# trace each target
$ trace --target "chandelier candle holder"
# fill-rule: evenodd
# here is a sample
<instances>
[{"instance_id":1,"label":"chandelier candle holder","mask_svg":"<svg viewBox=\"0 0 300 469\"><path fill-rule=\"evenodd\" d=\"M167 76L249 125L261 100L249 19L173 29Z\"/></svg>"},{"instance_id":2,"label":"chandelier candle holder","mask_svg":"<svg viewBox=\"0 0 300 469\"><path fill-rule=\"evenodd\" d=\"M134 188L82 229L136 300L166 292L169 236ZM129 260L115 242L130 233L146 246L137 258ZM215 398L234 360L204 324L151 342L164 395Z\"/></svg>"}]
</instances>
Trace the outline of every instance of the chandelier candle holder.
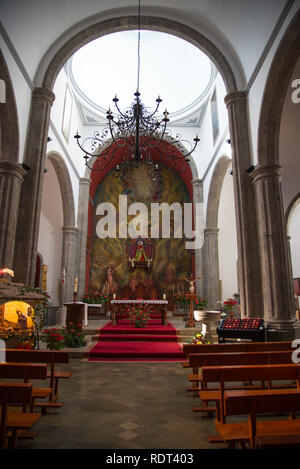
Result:
<instances>
[{"instance_id":1,"label":"chandelier candle holder","mask_svg":"<svg viewBox=\"0 0 300 469\"><path fill-rule=\"evenodd\" d=\"M169 157L174 160L181 160L185 159L186 163L183 170L187 168L190 161L190 155L196 148L199 141L198 135L193 139L195 143L184 142L178 133L174 139L167 128L169 113L166 108L161 117L155 117L158 112L162 99L158 95L154 111L143 104L140 98L139 84L140 80L140 0L139 0L138 11L138 51L137 88L134 94L134 101L131 106L122 111L119 106L119 99L116 95L112 100L116 110L116 114L110 109L105 113L109 124L102 132L96 131L93 136L86 138L81 144L78 130L74 137L79 147L84 154L85 164L91 171L104 171L112 164L118 150L122 150L121 161L114 165L123 181L129 169L138 168L141 162L145 162L150 179L154 181L158 178L159 162L166 163ZM153 149L156 153L155 161L153 157ZM162 144L167 141L168 145ZM189 149L185 148L187 143Z\"/></svg>"}]
</instances>

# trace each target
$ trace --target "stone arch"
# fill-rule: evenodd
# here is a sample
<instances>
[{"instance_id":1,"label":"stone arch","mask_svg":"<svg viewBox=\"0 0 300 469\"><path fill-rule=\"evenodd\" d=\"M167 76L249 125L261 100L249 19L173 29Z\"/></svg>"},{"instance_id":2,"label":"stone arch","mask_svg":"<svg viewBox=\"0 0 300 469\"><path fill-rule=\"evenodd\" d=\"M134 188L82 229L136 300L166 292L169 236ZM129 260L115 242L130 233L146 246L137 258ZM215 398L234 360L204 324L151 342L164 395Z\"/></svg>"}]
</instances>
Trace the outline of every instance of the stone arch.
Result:
<instances>
[{"instance_id":1,"label":"stone arch","mask_svg":"<svg viewBox=\"0 0 300 469\"><path fill-rule=\"evenodd\" d=\"M80 48L95 39L108 34L125 30L133 30L138 28L138 20L136 15L134 16L124 16L103 21L83 27L78 32L79 26L77 25L73 28L65 33L58 43L52 45L45 54L37 70L34 81L36 85L47 89L52 90L57 76L64 63ZM205 36L199 32L183 24L173 20L160 17L150 16L141 16L140 21L140 25L141 29L155 30L171 34L181 38L191 43L205 52L215 65L221 74L225 83L228 93L238 90L237 81L239 82L241 88L246 85L245 76L240 63L236 58L230 56L230 62L234 64L235 74L228 60L217 46Z\"/></svg>"},{"instance_id":2,"label":"stone arch","mask_svg":"<svg viewBox=\"0 0 300 469\"><path fill-rule=\"evenodd\" d=\"M51 162L55 170L58 180L61 192L62 201L63 209L63 214L64 226L75 226L75 208L73 190L71 181L68 169L62 157L58 152L52 151L47 154L46 156Z\"/></svg>"},{"instance_id":3,"label":"stone arch","mask_svg":"<svg viewBox=\"0 0 300 469\"><path fill-rule=\"evenodd\" d=\"M279 164L279 146L280 126L283 107L292 74L300 54L300 10L298 10L288 27L281 41L277 50L268 74L260 112L258 142L258 160L260 165Z\"/></svg>"},{"instance_id":4,"label":"stone arch","mask_svg":"<svg viewBox=\"0 0 300 469\"><path fill-rule=\"evenodd\" d=\"M5 102L0 103L0 161L9 161L17 164L19 156L19 129L17 109L13 88L8 68L1 50L0 51L0 80L3 80L5 84Z\"/></svg>"},{"instance_id":5,"label":"stone arch","mask_svg":"<svg viewBox=\"0 0 300 469\"><path fill-rule=\"evenodd\" d=\"M218 214L220 198L222 187L227 170L230 165L232 160L227 155L222 155L216 164L213 172L210 184L207 203L206 220L206 227L210 229L218 229Z\"/></svg>"},{"instance_id":6,"label":"stone arch","mask_svg":"<svg viewBox=\"0 0 300 469\"><path fill-rule=\"evenodd\" d=\"M289 227L289 223L294 209L299 202L300 204L300 191L291 201L288 206L285 213L285 224L287 232L288 237L289 235L288 229Z\"/></svg>"},{"instance_id":7,"label":"stone arch","mask_svg":"<svg viewBox=\"0 0 300 469\"><path fill-rule=\"evenodd\" d=\"M62 243L61 272L61 276L64 276L64 284L60 293L60 307L64 302L72 300L74 280L76 276L76 265L75 261L78 237L78 229L75 225L76 218L75 213L74 196L70 177L68 169L60 153L51 150L46 156L53 166L58 179L58 181L61 193L63 212L63 221L62 232L63 236Z\"/></svg>"},{"instance_id":8,"label":"stone arch","mask_svg":"<svg viewBox=\"0 0 300 469\"><path fill-rule=\"evenodd\" d=\"M204 294L207 299L208 307L216 309L217 307L217 301L219 298L219 279L220 275L219 270L218 227L218 216L220 197L223 184L226 173L232 161L228 156L222 155L216 164L214 169L210 183L207 205L206 218L206 227L204 231L203 262L203 279L204 277L203 288Z\"/></svg>"}]
</instances>

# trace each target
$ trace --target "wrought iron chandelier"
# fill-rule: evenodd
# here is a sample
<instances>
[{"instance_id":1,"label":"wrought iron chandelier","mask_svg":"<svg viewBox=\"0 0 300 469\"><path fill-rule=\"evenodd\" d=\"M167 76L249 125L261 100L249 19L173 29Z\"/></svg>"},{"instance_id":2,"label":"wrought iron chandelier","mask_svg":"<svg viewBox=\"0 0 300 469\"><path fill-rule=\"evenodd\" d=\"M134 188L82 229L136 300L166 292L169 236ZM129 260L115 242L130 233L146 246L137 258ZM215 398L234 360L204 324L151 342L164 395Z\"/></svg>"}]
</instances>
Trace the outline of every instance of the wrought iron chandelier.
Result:
<instances>
[{"instance_id":1,"label":"wrought iron chandelier","mask_svg":"<svg viewBox=\"0 0 300 469\"><path fill-rule=\"evenodd\" d=\"M119 107L117 94L112 100L116 109L117 115L110 108L106 114L108 125L102 132L95 131L93 136L87 138L80 144L81 137L78 133L74 136L79 147L83 152L86 166L93 171L103 171L110 165L118 150L122 149L122 159L115 167L123 180L130 168L138 168L143 161L146 165L148 175L154 182L158 177L159 162L166 164L168 159L177 160L185 160L186 164L181 166L181 170L186 170L190 161L190 156L200 140L196 134L193 144L183 141L178 133L174 138L166 125L169 121L167 108L163 113L163 117L159 119L155 117L162 101L159 95L156 101L156 106L154 111L144 105L140 98L140 34L140 0L139 0L138 9L138 56L137 87L132 105L123 111ZM155 161L152 157L156 153ZM188 144L189 150L185 149ZM168 145L163 144L168 141Z\"/></svg>"}]
</instances>

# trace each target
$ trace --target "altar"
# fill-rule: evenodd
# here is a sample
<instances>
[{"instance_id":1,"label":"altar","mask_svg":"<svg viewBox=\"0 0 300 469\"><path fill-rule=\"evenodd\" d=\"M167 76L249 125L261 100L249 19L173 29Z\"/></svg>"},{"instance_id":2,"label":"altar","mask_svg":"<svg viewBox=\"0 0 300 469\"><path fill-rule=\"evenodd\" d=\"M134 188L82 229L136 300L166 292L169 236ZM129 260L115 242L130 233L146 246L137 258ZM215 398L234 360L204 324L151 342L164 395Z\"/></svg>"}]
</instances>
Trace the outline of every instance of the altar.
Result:
<instances>
[{"instance_id":1,"label":"altar","mask_svg":"<svg viewBox=\"0 0 300 469\"><path fill-rule=\"evenodd\" d=\"M110 301L111 307L112 320L113 324L117 324L118 318L118 313L122 313L127 305L133 305L138 304L147 305L151 305L156 313L161 313L161 324L166 326L167 322L167 310L168 300L159 300L127 299L114 299Z\"/></svg>"}]
</instances>

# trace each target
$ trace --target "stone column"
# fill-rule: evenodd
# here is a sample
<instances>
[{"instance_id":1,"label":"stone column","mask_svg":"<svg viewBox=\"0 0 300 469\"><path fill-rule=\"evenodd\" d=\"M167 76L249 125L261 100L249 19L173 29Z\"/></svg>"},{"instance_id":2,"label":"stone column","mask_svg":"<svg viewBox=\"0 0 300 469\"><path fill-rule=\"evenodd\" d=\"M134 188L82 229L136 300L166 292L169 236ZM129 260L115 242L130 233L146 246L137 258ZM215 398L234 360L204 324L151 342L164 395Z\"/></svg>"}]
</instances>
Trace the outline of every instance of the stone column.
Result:
<instances>
[{"instance_id":1,"label":"stone column","mask_svg":"<svg viewBox=\"0 0 300 469\"><path fill-rule=\"evenodd\" d=\"M32 94L31 109L28 124L28 128L26 146L24 157L24 163L30 168L22 186L20 199L16 240L16 246L14 260L16 280L30 285L34 284L39 227L45 164L50 112L55 96L50 90L43 88L35 88Z\"/></svg>"},{"instance_id":2,"label":"stone column","mask_svg":"<svg viewBox=\"0 0 300 469\"><path fill-rule=\"evenodd\" d=\"M247 171L252 165L249 139L247 105L247 95L244 91L239 91L228 94L225 98L225 102L228 109L230 130L230 136L232 148L232 160L236 218L237 225L238 269L238 278L241 307L241 312L242 316L255 317L262 316L262 290L260 276L260 261L257 232L257 224L255 200L253 187Z\"/></svg>"},{"instance_id":3,"label":"stone column","mask_svg":"<svg viewBox=\"0 0 300 469\"><path fill-rule=\"evenodd\" d=\"M80 178L79 185L78 208L77 222L79 231L78 233L77 254L79 261L77 268L78 272L78 296L81 297L84 295L85 287L86 265L87 233L88 235L88 220L89 200L89 196L90 178Z\"/></svg>"},{"instance_id":4,"label":"stone column","mask_svg":"<svg viewBox=\"0 0 300 469\"><path fill-rule=\"evenodd\" d=\"M202 231L201 236L203 236L204 224L203 201L203 181L200 179L196 179L192 181L193 191L194 216L195 218L195 211L196 203L201 204L201 229ZM196 277L201 277L196 282L196 294L203 296L203 278L202 259L203 247L194 250L195 260L195 273Z\"/></svg>"},{"instance_id":5,"label":"stone column","mask_svg":"<svg viewBox=\"0 0 300 469\"><path fill-rule=\"evenodd\" d=\"M219 296L219 264L218 241L218 235L219 229L215 228L206 228L204 231L204 270L205 274L204 281L204 295L207 300L207 308L214 310L218 309L217 301L220 300Z\"/></svg>"},{"instance_id":6,"label":"stone column","mask_svg":"<svg viewBox=\"0 0 300 469\"><path fill-rule=\"evenodd\" d=\"M268 340L289 340L295 337L296 331L291 265L284 219L284 212L282 199L281 182L281 168L278 164L257 167L253 172L251 176L255 191L258 217L258 227L262 274L261 278L264 294L263 298L264 306L264 317L268 330Z\"/></svg>"},{"instance_id":7,"label":"stone column","mask_svg":"<svg viewBox=\"0 0 300 469\"><path fill-rule=\"evenodd\" d=\"M73 226L62 226L63 236L62 261L62 269L65 269L64 297L64 302L68 302L72 301L73 297L74 287L74 280L77 275L76 267L77 247L78 232L78 228ZM79 301L81 300L80 295L77 300Z\"/></svg>"},{"instance_id":8,"label":"stone column","mask_svg":"<svg viewBox=\"0 0 300 469\"><path fill-rule=\"evenodd\" d=\"M0 161L0 268L6 267L14 270L14 253L17 222L18 210L21 187L26 171L20 164L7 161Z\"/></svg>"}]
</instances>

